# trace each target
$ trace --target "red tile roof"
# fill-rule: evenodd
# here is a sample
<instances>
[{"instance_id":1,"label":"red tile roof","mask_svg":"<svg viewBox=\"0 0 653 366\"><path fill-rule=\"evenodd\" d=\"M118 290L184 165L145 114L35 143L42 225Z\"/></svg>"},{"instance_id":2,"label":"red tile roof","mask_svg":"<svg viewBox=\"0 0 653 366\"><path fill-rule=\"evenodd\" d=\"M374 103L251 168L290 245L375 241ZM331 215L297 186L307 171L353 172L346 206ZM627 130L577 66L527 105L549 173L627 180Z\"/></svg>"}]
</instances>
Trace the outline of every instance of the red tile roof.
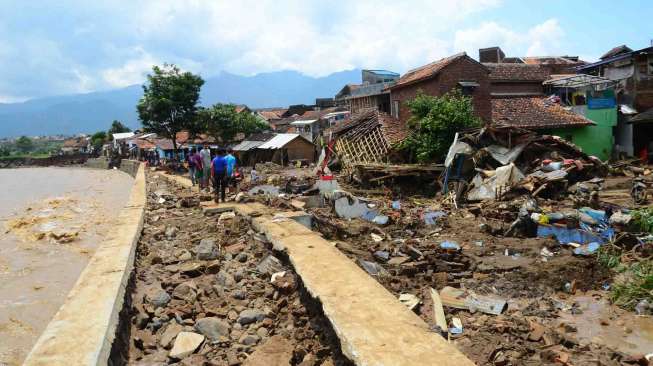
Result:
<instances>
[{"instance_id":1,"label":"red tile roof","mask_svg":"<svg viewBox=\"0 0 653 366\"><path fill-rule=\"evenodd\" d=\"M356 140L367 135L372 131L379 126L384 137L389 144L393 145L404 140L411 132L404 123L388 114L380 112L375 108L369 108L351 116L351 118L336 126L330 128L325 131L326 134L332 133L334 137L343 137L349 139Z\"/></svg>"},{"instance_id":2,"label":"red tile roof","mask_svg":"<svg viewBox=\"0 0 653 366\"><path fill-rule=\"evenodd\" d=\"M607 59L623 53L628 53L634 51L632 49L625 45L621 45L611 49L604 54L599 58L602 60Z\"/></svg>"},{"instance_id":3,"label":"red tile roof","mask_svg":"<svg viewBox=\"0 0 653 366\"><path fill-rule=\"evenodd\" d=\"M282 117L275 111L259 111L259 114L265 119L269 121L270 120L275 119L279 119Z\"/></svg>"},{"instance_id":4,"label":"red tile roof","mask_svg":"<svg viewBox=\"0 0 653 366\"><path fill-rule=\"evenodd\" d=\"M64 141L63 147L70 148L82 148L87 147L88 143L87 139L83 137L78 137L76 138L68 139Z\"/></svg>"},{"instance_id":5,"label":"red tile roof","mask_svg":"<svg viewBox=\"0 0 653 366\"><path fill-rule=\"evenodd\" d=\"M532 129L539 129L565 127L579 127L583 126L594 125L592 121L563 107L557 103L549 103L547 99L542 97L510 97L508 98L502 98L492 99L492 119L495 124Z\"/></svg>"},{"instance_id":6,"label":"red tile roof","mask_svg":"<svg viewBox=\"0 0 653 366\"><path fill-rule=\"evenodd\" d=\"M490 80L526 81L538 81L543 82L549 77L549 71L539 65L512 63L483 63L491 72L489 76Z\"/></svg>"},{"instance_id":7,"label":"red tile roof","mask_svg":"<svg viewBox=\"0 0 653 366\"><path fill-rule=\"evenodd\" d=\"M402 75L395 85L388 88L393 89L399 88L424 80L429 79L435 76L443 69L454 62L464 59L468 59L474 62L478 62L471 58L464 52L463 52L439 60L417 68L411 70Z\"/></svg>"}]
</instances>

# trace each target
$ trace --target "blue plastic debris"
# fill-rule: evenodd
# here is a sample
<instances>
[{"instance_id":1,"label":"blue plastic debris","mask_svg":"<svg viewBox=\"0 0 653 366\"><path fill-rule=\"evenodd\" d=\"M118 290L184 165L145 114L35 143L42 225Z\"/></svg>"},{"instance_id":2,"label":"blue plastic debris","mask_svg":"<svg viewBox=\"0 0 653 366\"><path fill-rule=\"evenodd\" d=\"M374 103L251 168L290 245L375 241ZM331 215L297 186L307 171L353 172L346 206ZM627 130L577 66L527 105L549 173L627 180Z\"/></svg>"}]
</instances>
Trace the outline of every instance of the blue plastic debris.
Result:
<instances>
[{"instance_id":1,"label":"blue plastic debris","mask_svg":"<svg viewBox=\"0 0 653 366\"><path fill-rule=\"evenodd\" d=\"M440 248L450 250L460 250L460 246L455 242L451 241L445 241L440 244Z\"/></svg>"},{"instance_id":2,"label":"blue plastic debris","mask_svg":"<svg viewBox=\"0 0 653 366\"><path fill-rule=\"evenodd\" d=\"M384 215L377 215L379 216L375 216L373 220L371 221L379 225L385 225L388 223L389 219L389 217Z\"/></svg>"},{"instance_id":3,"label":"blue plastic debris","mask_svg":"<svg viewBox=\"0 0 653 366\"><path fill-rule=\"evenodd\" d=\"M605 223L607 219L605 211L599 210L595 210L588 207L584 207L579 209L579 211L585 214L586 214L598 222L600 222Z\"/></svg>"},{"instance_id":4,"label":"blue plastic debris","mask_svg":"<svg viewBox=\"0 0 653 366\"><path fill-rule=\"evenodd\" d=\"M537 230L537 237L548 237L552 236L556 238L560 244L578 243L582 244L594 242L603 243L605 242L605 238L601 236L585 230L573 229L551 225L539 224Z\"/></svg>"},{"instance_id":5,"label":"blue plastic debris","mask_svg":"<svg viewBox=\"0 0 653 366\"><path fill-rule=\"evenodd\" d=\"M435 225L437 220L441 218L446 217L446 213L443 211L435 211L433 212L428 212L424 213L424 221L426 225Z\"/></svg>"},{"instance_id":6,"label":"blue plastic debris","mask_svg":"<svg viewBox=\"0 0 653 366\"><path fill-rule=\"evenodd\" d=\"M398 200L392 202L392 208L395 210L400 210L401 208L401 202Z\"/></svg>"},{"instance_id":7,"label":"blue plastic debris","mask_svg":"<svg viewBox=\"0 0 653 366\"><path fill-rule=\"evenodd\" d=\"M574 251L573 251L575 255L587 256L592 254L598 250L600 248L601 244L597 242L592 242L585 245L583 245L574 249Z\"/></svg>"}]
</instances>

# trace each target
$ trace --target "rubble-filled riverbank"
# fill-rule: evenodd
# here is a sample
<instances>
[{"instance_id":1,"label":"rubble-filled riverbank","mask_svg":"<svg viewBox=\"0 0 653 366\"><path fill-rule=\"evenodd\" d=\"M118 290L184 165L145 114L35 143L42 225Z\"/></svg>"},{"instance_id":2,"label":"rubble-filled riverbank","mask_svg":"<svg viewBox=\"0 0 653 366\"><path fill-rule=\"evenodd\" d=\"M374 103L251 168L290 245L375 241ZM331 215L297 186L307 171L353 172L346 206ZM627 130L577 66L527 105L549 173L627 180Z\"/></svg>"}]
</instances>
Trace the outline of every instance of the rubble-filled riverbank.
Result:
<instances>
[{"instance_id":1,"label":"rubble-filled riverbank","mask_svg":"<svg viewBox=\"0 0 653 366\"><path fill-rule=\"evenodd\" d=\"M286 264L274 255L264 237L254 232L245 218L229 213L213 216L204 216L198 206L200 198L210 199L176 186L154 174L148 176L148 207L145 224L137 253L130 336L128 362L141 365L173 363L192 365L261 365L265 364L316 365L347 365L348 361L339 354L337 343L325 319L302 293L300 280Z\"/></svg>"}]
</instances>

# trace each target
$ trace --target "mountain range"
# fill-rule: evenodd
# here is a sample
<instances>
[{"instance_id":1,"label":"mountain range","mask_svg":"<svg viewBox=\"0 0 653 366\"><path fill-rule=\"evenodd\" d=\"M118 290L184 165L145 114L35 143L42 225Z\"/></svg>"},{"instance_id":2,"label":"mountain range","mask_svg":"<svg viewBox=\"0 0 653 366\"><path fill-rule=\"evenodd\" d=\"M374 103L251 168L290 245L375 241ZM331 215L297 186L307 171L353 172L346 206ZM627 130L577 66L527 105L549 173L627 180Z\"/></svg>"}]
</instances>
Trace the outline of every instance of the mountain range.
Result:
<instances>
[{"instance_id":1,"label":"mountain range","mask_svg":"<svg viewBox=\"0 0 653 366\"><path fill-rule=\"evenodd\" d=\"M90 133L107 129L113 120L120 120L133 129L140 128L135 106L142 95L142 88L139 84L108 91L39 98L19 103L0 103L0 137L44 135ZM283 71L257 74L253 76L242 76L223 72L214 77L206 78L201 91L200 104L206 106L216 103L226 103L245 104L251 108L282 107L294 104L313 104L318 97L332 97L347 83L360 83L361 70L348 70L334 73L327 76L315 78L293 71Z\"/></svg>"}]
</instances>

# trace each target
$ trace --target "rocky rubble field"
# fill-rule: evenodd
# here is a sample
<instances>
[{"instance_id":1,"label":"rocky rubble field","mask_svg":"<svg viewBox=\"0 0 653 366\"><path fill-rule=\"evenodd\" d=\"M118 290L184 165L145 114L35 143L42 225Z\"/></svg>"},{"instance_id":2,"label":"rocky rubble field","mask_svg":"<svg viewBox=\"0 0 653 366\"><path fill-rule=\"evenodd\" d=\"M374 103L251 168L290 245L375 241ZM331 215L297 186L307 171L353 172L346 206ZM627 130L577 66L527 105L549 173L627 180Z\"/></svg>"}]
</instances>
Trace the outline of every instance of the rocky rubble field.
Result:
<instances>
[{"instance_id":1,"label":"rocky rubble field","mask_svg":"<svg viewBox=\"0 0 653 366\"><path fill-rule=\"evenodd\" d=\"M251 229L249 223L242 217L229 213L213 216L204 216L198 206L200 199L210 199L177 187L155 174L148 174L148 199L145 224L137 250L135 282L131 300L132 312L129 334L128 364L140 365L178 364L183 365L347 365L349 361L341 355L329 324L308 297L303 295L299 279L287 265L271 251L265 238Z\"/></svg>"}]
</instances>

